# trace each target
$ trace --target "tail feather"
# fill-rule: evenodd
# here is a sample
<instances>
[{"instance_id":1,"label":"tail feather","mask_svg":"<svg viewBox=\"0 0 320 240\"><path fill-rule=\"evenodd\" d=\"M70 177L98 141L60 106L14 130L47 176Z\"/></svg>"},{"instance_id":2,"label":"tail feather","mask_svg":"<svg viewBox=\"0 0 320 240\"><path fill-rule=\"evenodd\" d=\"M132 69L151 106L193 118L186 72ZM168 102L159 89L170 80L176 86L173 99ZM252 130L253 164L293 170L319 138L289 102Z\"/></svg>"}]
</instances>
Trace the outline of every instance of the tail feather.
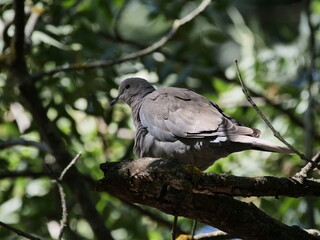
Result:
<instances>
[{"instance_id":1,"label":"tail feather","mask_svg":"<svg viewBox=\"0 0 320 240\"><path fill-rule=\"evenodd\" d=\"M286 147L281 146L266 140L258 138L247 136L242 135L238 135L236 136L231 136L229 137L229 141L230 141L243 144L247 144L252 147L249 148L252 149L260 150L264 151L273 152L288 154L292 154L295 152L290 149Z\"/></svg>"}]
</instances>

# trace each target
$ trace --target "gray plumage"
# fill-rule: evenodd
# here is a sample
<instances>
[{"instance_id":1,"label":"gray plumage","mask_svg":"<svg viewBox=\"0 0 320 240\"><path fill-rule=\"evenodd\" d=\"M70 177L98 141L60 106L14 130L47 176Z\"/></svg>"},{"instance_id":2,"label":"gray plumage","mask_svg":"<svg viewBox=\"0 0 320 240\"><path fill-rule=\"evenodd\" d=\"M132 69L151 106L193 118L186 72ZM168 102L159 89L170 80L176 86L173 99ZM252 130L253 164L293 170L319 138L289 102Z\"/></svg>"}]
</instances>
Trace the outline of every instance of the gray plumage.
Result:
<instances>
[{"instance_id":1,"label":"gray plumage","mask_svg":"<svg viewBox=\"0 0 320 240\"><path fill-rule=\"evenodd\" d=\"M165 88L156 90L150 83L141 78L128 78L121 82L119 89L119 96L111 102L125 102L131 107L133 119L136 129L134 152L138 157L154 157L176 159L195 166L202 170L206 169L217 160L227 156L232 153L250 149L283 153L292 153L292 151L284 147L279 146L271 142L258 138L260 134L259 130L243 126L234 119L222 112L218 105L191 90L182 88Z\"/></svg>"}]
</instances>

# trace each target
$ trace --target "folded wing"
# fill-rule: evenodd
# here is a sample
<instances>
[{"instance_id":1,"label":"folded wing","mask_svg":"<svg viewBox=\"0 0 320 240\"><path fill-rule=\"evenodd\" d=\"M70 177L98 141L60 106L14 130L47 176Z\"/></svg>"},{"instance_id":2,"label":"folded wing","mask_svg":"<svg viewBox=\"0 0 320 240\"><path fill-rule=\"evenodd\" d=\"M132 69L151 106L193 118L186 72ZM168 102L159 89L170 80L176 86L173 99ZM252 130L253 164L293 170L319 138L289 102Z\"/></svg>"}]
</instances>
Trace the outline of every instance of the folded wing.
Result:
<instances>
[{"instance_id":1,"label":"folded wing","mask_svg":"<svg viewBox=\"0 0 320 240\"><path fill-rule=\"evenodd\" d=\"M165 88L153 92L145 98L140 110L140 119L143 126L157 139L163 141L175 141L179 138L212 138L233 136L240 135L254 136L257 132L249 127L242 126L229 116L223 113L219 107L214 103L191 90L178 88Z\"/></svg>"}]
</instances>

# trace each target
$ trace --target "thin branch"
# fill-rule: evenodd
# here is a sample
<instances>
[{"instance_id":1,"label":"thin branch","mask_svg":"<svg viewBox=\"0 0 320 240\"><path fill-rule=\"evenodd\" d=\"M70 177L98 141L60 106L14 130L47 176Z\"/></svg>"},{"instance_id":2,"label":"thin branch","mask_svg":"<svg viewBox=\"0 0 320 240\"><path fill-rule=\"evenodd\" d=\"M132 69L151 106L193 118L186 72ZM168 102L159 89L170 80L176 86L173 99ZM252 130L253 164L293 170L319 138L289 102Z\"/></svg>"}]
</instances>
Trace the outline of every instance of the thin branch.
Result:
<instances>
[{"instance_id":1,"label":"thin branch","mask_svg":"<svg viewBox=\"0 0 320 240\"><path fill-rule=\"evenodd\" d=\"M67 172L76 162L80 157L82 153L80 151L71 161L63 170L61 173L61 174L58 180L61 181L62 181L62 180L64 176Z\"/></svg>"},{"instance_id":2,"label":"thin branch","mask_svg":"<svg viewBox=\"0 0 320 240\"><path fill-rule=\"evenodd\" d=\"M215 232L203 234L197 234L194 239L197 240L226 240L234 238L236 238L231 235L221 231L217 231Z\"/></svg>"},{"instance_id":3,"label":"thin branch","mask_svg":"<svg viewBox=\"0 0 320 240\"><path fill-rule=\"evenodd\" d=\"M61 66L49 71L40 73L40 74L33 76L34 81L46 76L52 75L59 72L63 72L80 70L84 70L102 67L103 68L109 67L118 64L144 56L149 54L157 50L165 45L174 35L180 27L194 19L198 15L205 10L207 6L211 3L211 0L203 0L197 7L183 18L174 20L172 25L170 29L166 35L156 42L149 46L145 48L135 52L126 55L115 60L99 61L94 62L90 63L81 64L77 64L70 66Z\"/></svg>"},{"instance_id":4,"label":"thin branch","mask_svg":"<svg viewBox=\"0 0 320 240\"><path fill-rule=\"evenodd\" d=\"M56 182L58 187L61 200L62 213L62 217L60 221L60 229L58 237L58 240L61 240L67 223L67 218L68 214L66 200L66 196L63 188L61 184L60 183L67 172L76 162L80 157L81 156L81 152L77 154L66 167L62 171L60 176Z\"/></svg>"},{"instance_id":5,"label":"thin branch","mask_svg":"<svg viewBox=\"0 0 320 240\"><path fill-rule=\"evenodd\" d=\"M178 216L174 215L173 223L172 223L171 238L173 240L175 240L177 235L176 229L178 221Z\"/></svg>"},{"instance_id":6,"label":"thin branch","mask_svg":"<svg viewBox=\"0 0 320 240\"><path fill-rule=\"evenodd\" d=\"M194 240L226 240L234 238L236 238L234 235L234 237L229 234L226 233L222 231L216 231L214 232L202 234L198 234L194 236ZM182 235L182 239L187 240L192 240L192 236L190 235Z\"/></svg>"},{"instance_id":7,"label":"thin branch","mask_svg":"<svg viewBox=\"0 0 320 240\"><path fill-rule=\"evenodd\" d=\"M195 220L194 220L191 234L191 240L192 240L196 239L193 237L195 237L195 233L197 225L197 221Z\"/></svg>"},{"instance_id":8,"label":"thin branch","mask_svg":"<svg viewBox=\"0 0 320 240\"><path fill-rule=\"evenodd\" d=\"M61 202L62 214L62 216L60 222L60 228L58 236L58 238L56 239L60 240L62 239L65 228L66 227L68 214L66 200L66 196L63 188L61 184L63 178L67 172L76 162L80 157L81 156L81 152L77 154L63 170L61 173L59 178L56 178L51 168L47 163L46 165L47 167L51 173L55 183L57 184Z\"/></svg>"},{"instance_id":9,"label":"thin branch","mask_svg":"<svg viewBox=\"0 0 320 240\"><path fill-rule=\"evenodd\" d=\"M10 178L12 179L20 177L29 177L33 178L48 177L48 174L44 172L35 172L27 171L15 172L11 172L5 171L7 172L0 172L0 179Z\"/></svg>"},{"instance_id":10,"label":"thin branch","mask_svg":"<svg viewBox=\"0 0 320 240\"><path fill-rule=\"evenodd\" d=\"M302 180L306 179L306 178L310 177L311 173L318 165L320 161L320 152L318 152L312 159L312 160L305 165L294 177L295 178Z\"/></svg>"},{"instance_id":11,"label":"thin branch","mask_svg":"<svg viewBox=\"0 0 320 240\"><path fill-rule=\"evenodd\" d=\"M270 122L258 107L255 103L250 96L248 89L245 84L243 80L239 69L238 62L239 61L235 60L236 67L238 78L241 84L242 88L242 90L250 104L251 104L258 114L266 124L273 133L276 138L277 138L295 153L302 159L308 161L309 161L305 155L301 153L284 139L278 131L274 128Z\"/></svg>"},{"instance_id":12,"label":"thin branch","mask_svg":"<svg viewBox=\"0 0 320 240\"><path fill-rule=\"evenodd\" d=\"M155 222L159 225L161 225L169 229L172 229L172 223L169 221L156 214L153 213L144 208L143 208L138 205L126 201L122 201L126 204L131 208L137 211L141 214L148 217L150 219ZM179 226L176 226L176 233L179 234L185 234L185 230L184 232Z\"/></svg>"},{"instance_id":13,"label":"thin branch","mask_svg":"<svg viewBox=\"0 0 320 240\"><path fill-rule=\"evenodd\" d=\"M44 11L44 8L42 7L35 6L31 8L31 13L25 27L25 37L27 41L30 41L30 39L37 23L39 18Z\"/></svg>"},{"instance_id":14,"label":"thin branch","mask_svg":"<svg viewBox=\"0 0 320 240\"><path fill-rule=\"evenodd\" d=\"M58 238L58 240L61 240L67 223L67 218L68 214L66 200L66 196L63 188L61 184L57 181L56 182L56 183L58 187L59 192L61 201L62 213L62 217L60 221L60 228Z\"/></svg>"},{"instance_id":15,"label":"thin branch","mask_svg":"<svg viewBox=\"0 0 320 240\"><path fill-rule=\"evenodd\" d=\"M24 139L9 139L5 141L0 140L0 150L3 149L10 147L19 145L26 146L32 146L37 148L42 151L47 153L51 153L52 152L48 146L47 144L40 142L33 141Z\"/></svg>"},{"instance_id":16,"label":"thin branch","mask_svg":"<svg viewBox=\"0 0 320 240\"><path fill-rule=\"evenodd\" d=\"M16 233L18 235L31 240L41 240L41 239L30 234L22 231L18 229L7 224L0 221L0 226L2 226L2 227L7 229L12 232Z\"/></svg>"}]
</instances>

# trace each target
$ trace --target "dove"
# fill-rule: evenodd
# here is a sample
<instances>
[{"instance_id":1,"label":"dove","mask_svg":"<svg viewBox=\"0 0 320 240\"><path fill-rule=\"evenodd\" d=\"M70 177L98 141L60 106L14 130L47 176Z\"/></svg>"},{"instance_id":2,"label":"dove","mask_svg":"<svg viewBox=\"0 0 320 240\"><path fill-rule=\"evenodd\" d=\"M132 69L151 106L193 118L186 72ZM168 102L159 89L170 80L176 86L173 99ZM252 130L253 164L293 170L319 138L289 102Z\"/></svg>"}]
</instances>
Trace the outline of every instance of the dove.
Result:
<instances>
[{"instance_id":1,"label":"dove","mask_svg":"<svg viewBox=\"0 0 320 240\"><path fill-rule=\"evenodd\" d=\"M260 131L254 128L246 127L222 111L218 105L195 92L189 89L172 87L156 89L146 80L142 78L135 77L125 79L120 83L118 96L110 103L113 105L118 102L122 102L128 104L131 108L133 120L136 130L135 136L134 151L135 155L140 158L144 157L165 158L180 161L194 166L201 170L204 170L211 166L216 160L223 158L233 153L251 149L263 151L291 154L291 150L266 140L260 139Z\"/></svg>"}]
</instances>

